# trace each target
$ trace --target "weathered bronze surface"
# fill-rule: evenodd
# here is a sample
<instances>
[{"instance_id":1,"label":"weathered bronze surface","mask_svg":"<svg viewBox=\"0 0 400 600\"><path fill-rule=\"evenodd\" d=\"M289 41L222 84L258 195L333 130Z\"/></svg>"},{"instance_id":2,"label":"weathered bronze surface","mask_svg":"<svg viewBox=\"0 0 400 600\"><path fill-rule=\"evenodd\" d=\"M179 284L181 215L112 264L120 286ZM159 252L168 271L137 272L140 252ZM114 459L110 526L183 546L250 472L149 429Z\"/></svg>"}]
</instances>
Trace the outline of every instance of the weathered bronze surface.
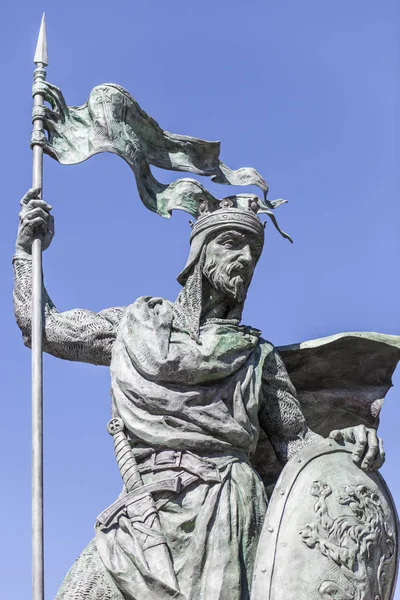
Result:
<instances>
[{"instance_id":1,"label":"weathered bronze surface","mask_svg":"<svg viewBox=\"0 0 400 600\"><path fill-rule=\"evenodd\" d=\"M264 244L264 227L258 216L266 213L283 236L272 211L284 201L268 202L266 181L252 168L231 170L219 160L219 144L164 132L124 89L110 83L96 87L83 107L68 107L60 90L46 81L35 81L34 91L53 105L40 113L49 138L33 142L63 164L77 163L99 152L112 151L126 160L134 172L141 199L149 209L167 218L174 208L184 209L195 217L188 260L178 279L183 287L174 303L162 298L141 297L127 307L115 307L96 313L81 308L59 313L43 286L41 297L43 350L59 358L111 367L112 417L108 427L125 490L118 500L97 518L95 538L73 565L57 595L57 600L90 599L117 600L250 600L301 598L348 600L388 600L393 594L398 549L395 509L384 484L376 472L384 461L383 443L377 436L378 415L400 355L400 337L350 332L277 350L257 329L240 324L243 308L252 276ZM27 347L32 343L32 246L39 235L44 250L50 246L55 226L50 207L34 188L23 197L15 258L15 315ZM167 186L155 181L148 165L209 176L218 183L230 185L259 185L264 198L249 194L234 195L218 200L195 180L179 180Z\"/></svg>"}]
</instances>

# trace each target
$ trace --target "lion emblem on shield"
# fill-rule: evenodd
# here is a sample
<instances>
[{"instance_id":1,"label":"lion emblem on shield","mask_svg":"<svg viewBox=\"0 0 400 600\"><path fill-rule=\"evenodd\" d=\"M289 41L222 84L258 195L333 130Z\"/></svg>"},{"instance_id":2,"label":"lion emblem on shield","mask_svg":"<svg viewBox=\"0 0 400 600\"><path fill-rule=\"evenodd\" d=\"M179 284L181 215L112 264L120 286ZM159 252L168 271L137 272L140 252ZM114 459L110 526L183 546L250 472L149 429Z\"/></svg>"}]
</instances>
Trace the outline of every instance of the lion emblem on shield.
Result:
<instances>
[{"instance_id":1,"label":"lion emblem on shield","mask_svg":"<svg viewBox=\"0 0 400 600\"><path fill-rule=\"evenodd\" d=\"M385 566L393 560L395 551L394 533L387 524L379 496L365 484L347 485L336 498L337 504L349 507L350 511L333 519L328 512L327 499L332 493L331 487L320 481L314 481L309 492L318 499L314 506L316 521L305 526L300 532L303 542L310 548L318 548L321 553L337 565L349 583L345 586L327 579L319 586L319 594L325 600L364 600L371 597L375 593L374 600L382 600L386 583Z\"/></svg>"}]
</instances>

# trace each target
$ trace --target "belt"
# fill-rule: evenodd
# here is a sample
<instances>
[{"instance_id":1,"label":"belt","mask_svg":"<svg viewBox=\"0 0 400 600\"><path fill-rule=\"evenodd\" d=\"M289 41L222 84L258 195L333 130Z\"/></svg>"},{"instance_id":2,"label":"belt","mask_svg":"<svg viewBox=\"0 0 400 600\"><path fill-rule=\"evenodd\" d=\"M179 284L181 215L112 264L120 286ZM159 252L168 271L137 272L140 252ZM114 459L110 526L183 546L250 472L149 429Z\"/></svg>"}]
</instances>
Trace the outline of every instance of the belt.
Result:
<instances>
[{"instance_id":1,"label":"belt","mask_svg":"<svg viewBox=\"0 0 400 600\"><path fill-rule=\"evenodd\" d=\"M147 473L173 469L182 469L200 478L205 482L221 482L221 477L218 469L212 461L202 458L188 451L160 450L162 451L153 451L151 455L143 458L137 457L138 466L140 473Z\"/></svg>"}]
</instances>

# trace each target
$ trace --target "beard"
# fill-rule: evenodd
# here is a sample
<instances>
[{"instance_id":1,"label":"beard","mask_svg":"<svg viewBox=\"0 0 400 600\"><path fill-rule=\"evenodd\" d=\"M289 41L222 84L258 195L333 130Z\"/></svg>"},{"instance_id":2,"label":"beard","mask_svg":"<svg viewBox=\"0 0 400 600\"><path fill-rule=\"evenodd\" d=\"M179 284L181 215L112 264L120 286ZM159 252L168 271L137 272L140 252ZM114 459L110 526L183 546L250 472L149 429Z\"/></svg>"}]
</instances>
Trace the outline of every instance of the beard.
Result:
<instances>
[{"instance_id":1,"label":"beard","mask_svg":"<svg viewBox=\"0 0 400 600\"><path fill-rule=\"evenodd\" d=\"M211 285L213 287L221 292L231 300L240 303L244 301L247 293L248 285L247 278L243 277L244 268L240 262L235 262L225 265L218 264L213 258L209 263L204 265L203 273ZM235 274L235 272L240 271Z\"/></svg>"}]
</instances>

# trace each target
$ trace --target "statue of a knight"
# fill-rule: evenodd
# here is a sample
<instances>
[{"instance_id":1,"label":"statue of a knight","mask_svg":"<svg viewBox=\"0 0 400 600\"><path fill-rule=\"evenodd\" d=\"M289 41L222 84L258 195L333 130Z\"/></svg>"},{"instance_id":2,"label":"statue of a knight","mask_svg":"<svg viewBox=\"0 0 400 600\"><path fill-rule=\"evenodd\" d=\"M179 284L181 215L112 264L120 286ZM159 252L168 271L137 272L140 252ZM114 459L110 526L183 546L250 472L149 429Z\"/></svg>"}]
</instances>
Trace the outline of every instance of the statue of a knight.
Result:
<instances>
[{"instance_id":1,"label":"statue of a knight","mask_svg":"<svg viewBox=\"0 0 400 600\"><path fill-rule=\"evenodd\" d=\"M44 351L62 359L110 366L112 389L112 416L109 426L124 487L122 494L96 521L96 535L69 572L58 593L57 600L87 599L122 600L173 599L182 600L249 600L257 548L268 505L264 483L250 462L262 431L266 434L282 466L303 449L322 439L309 428L282 357L257 329L241 324L241 315L249 286L264 245L264 225L259 218L261 205L253 195L229 196L218 203L203 195L196 197L198 218L192 227L188 260L177 281L183 286L175 302L156 297L141 297L127 307L110 308L97 313L79 309L60 312L44 290ZM45 249L50 245L55 227L50 205L38 198L38 190L30 190L23 199L15 256L15 315L26 345L30 346L31 324L31 244L38 231L43 236ZM353 462L366 472L378 469L384 460L382 444L374 429L359 425L334 432L332 436L353 445ZM58 94L58 111L63 101L56 87L42 83L50 100ZM60 149L46 149L60 161Z\"/></svg>"}]
</instances>

